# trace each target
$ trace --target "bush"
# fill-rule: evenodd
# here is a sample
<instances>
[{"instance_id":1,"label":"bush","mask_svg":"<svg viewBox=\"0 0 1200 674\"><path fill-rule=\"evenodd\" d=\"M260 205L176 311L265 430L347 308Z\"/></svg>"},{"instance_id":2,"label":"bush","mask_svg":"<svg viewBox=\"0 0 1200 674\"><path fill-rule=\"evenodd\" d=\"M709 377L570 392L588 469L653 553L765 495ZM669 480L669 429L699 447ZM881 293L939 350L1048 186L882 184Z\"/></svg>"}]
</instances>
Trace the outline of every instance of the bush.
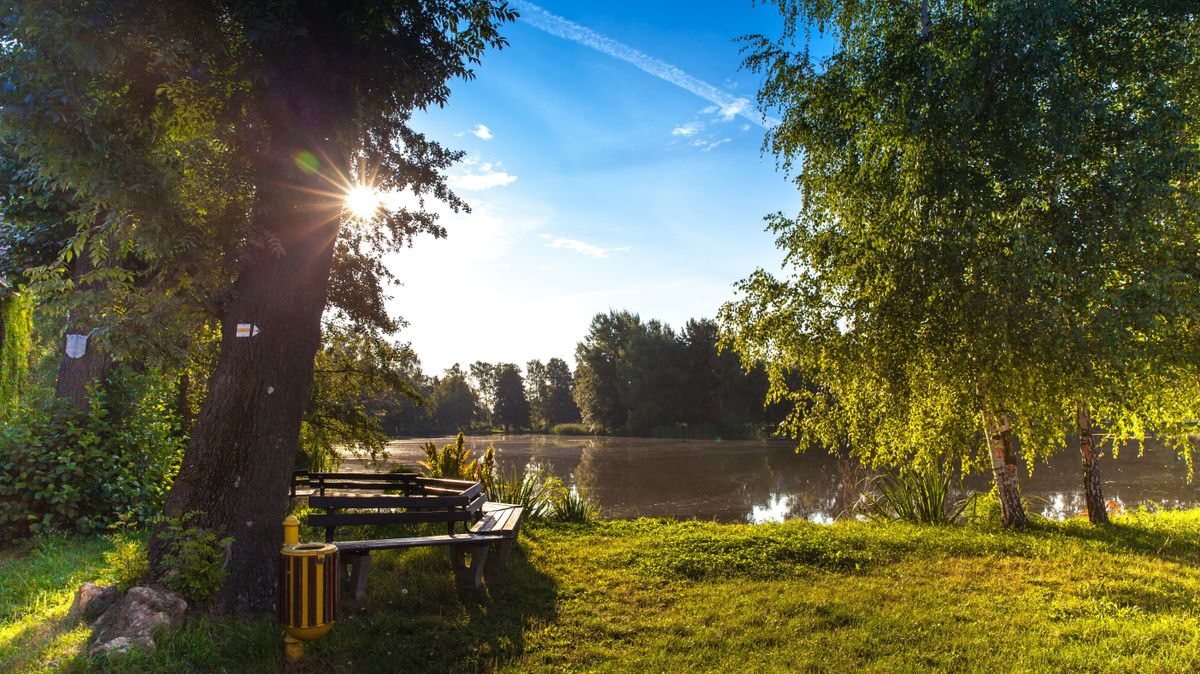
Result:
<instances>
[{"instance_id":1,"label":"bush","mask_svg":"<svg viewBox=\"0 0 1200 674\"><path fill-rule=\"evenodd\" d=\"M440 450L432 441L422 446L427 460L419 462L420 467L431 478L474 479L484 481L494 470L494 448L489 444L484 456L476 460L465 446L463 433L459 432L454 443L444 445Z\"/></svg>"},{"instance_id":2,"label":"bush","mask_svg":"<svg viewBox=\"0 0 1200 674\"><path fill-rule=\"evenodd\" d=\"M53 530L102 531L120 518L133 523L146 522L160 509L179 463L184 445L175 417L172 387L148 376L125 373L91 394L88 409L82 411L49 396L21 401L0 428L0 540L4 541Z\"/></svg>"},{"instance_id":3,"label":"bush","mask_svg":"<svg viewBox=\"0 0 1200 674\"><path fill-rule=\"evenodd\" d=\"M112 567L115 578L115 584L118 590L123 593L144 579L149 575L149 564L144 539L127 533L119 533L112 538L113 549L104 554L106 563Z\"/></svg>"},{"instance_id":4,"label":"bush","mask_svg":"<svg viewBox=\"0 0 1200 674\"><path fill-rule=\"evenodd\" d=\"M192 512L177 518L162 518L159 533L165 552L158 568L159 576L164 585L181 594L193 603L200 603L215 595L223 583L227 573L225 566L226 550L234 540L231 536L220 540L215 532L195 526L193 522L198 513Z\"/></svg>"}]
</instances>

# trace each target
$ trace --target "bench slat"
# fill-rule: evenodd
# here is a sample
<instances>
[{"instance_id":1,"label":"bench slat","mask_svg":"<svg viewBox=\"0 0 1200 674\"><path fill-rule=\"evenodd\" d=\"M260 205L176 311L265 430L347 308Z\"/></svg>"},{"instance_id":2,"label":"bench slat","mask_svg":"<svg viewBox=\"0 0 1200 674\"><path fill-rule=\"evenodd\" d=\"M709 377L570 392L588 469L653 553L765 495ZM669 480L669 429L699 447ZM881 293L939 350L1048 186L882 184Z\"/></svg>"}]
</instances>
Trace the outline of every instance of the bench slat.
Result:
<instances>
[{"instance_id":1,"label":"bench slat","mask_svg":"<svg viewBox=\"0 0 1200 674\"><path fill-rule=\"evenodd\" d=\"M320 514L310 514L307 518L307 525L318 527L334 527L364 525L381 525L435 522L449 522L468 521L474 519L474 512L468 509L459 511L445 512L355 513Z\"/></svg>"},{"instance_id":2,"label":"bench slat","mask_svg":"<svg viewBox=\"0 0 1200 674\"><path fill-rule=\"evenodd\" d=\"M494 543L498 537L486 535L469 533L467 534L443 535L416 537L353 541L340 541L335 543L339 551L348 553L365 552L377 550L467 544L481 544Z\"/></svg>"},{"instance_id":3,"label":"bench slat","mask_svg":"<svg viewBox=\"0 0 1200 674\"><path fill-rule=\"evenodd\" d=\"M392 495L371 495L367 496L347 495L328 495L324 496L312 495L308 500L310 508L422 508L442 507L449 505L456 507L467 507L471 505L474 498L463 496L450 497L446 496Z\"/></svg>"},{"instance_id":4,"label":"bench slat","mask_svg":"<svg viewBox=\"0 0 1200 674\"><path fill-rule=\"evenodd\" d=\"M484 534L507 538L514 538L519 528L523 513L523 508L516 506L505 508L496 509L489 512L485 511L484 518L469 529L473 533Z\"/></svg>"}]
</instances>

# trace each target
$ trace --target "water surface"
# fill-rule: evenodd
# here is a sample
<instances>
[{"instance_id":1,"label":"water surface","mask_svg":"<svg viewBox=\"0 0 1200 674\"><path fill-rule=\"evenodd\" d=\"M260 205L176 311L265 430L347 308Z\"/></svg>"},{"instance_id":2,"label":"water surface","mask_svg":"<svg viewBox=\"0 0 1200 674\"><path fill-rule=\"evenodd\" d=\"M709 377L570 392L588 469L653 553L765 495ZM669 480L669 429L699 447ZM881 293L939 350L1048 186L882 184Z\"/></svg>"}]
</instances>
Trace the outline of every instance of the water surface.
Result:
<instances>
[{"instance_id":1,"label":"water surface","mask_svg":"<svg viewBox=\"0 0 1200 674\"><path fill-rule=\"evenodd\" d=\"M497 461L502 469L539 464L569 485L577 485L596 500L607 518L669 517L736 522L765 522L796 518L830 521L858 497L853 485L864 475L852 465L819 450L796 454L786 441L710 441L532 435L469 437L466 444L479 454L490 441L497 448ZM1150 442L1141 458L1134 447L1122 450L1116 460L1106 454L1100 461L1106 499L1128 507L1148 501L1174 508L1200 506L1200 488L1187 482L1186 466L1171 450ZM1085 511L1078 458L1066 450L1047 463L1037 465L1032 476L1022 472L1022 492L1046 517L1063 518ZM429 440L445 445L453 437L396 440L388 445L386 464L413 466L424 457L421 446ZM986 492L990 487L989 475L974 475L967 479L965 488Z\"/></svg>"}]
</instances>

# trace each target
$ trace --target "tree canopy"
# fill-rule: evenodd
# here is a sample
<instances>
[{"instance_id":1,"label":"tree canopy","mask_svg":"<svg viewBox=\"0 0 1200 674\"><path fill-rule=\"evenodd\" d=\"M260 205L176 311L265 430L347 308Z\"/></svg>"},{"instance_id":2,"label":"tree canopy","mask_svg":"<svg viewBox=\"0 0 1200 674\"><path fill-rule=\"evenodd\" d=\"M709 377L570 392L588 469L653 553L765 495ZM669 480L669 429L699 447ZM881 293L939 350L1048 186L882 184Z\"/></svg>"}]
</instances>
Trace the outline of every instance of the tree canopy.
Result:
<instances>
[{"instance_id":1,"label":"tree canopy","mask_svg":"<svg viewBox=\"0 0 1200 674\"><path fill-rule=\"evenodd\" d=\"M1084 401L1116 433L1179 432L1198 401L1170 382L1196 381L1200 279L1197 264L1197 14L1181 2L1005 2L837 3L780 0L786 28L782 38L750 37L748 66L766 74L759 104L782 113L782 123L770 131L766 145L795 179L803 203L797 215L774 214L767 221L788 258L784 277L758 271L740 285L740 297L720 314L733 344L745 357L769 363L772 399L787 401L793 411L785 426L801 443L847 448L876 465L953 456L978 466L985 455L980 438L981 412L997 420L989 434L1010 427L1030 458L1055 451L1075 428L1077 402ZM837 37L834 53L820 60L807 49L808 25ZM783 369L798 368L812 387L788 386Z\"/></svg>"}]
</instances>

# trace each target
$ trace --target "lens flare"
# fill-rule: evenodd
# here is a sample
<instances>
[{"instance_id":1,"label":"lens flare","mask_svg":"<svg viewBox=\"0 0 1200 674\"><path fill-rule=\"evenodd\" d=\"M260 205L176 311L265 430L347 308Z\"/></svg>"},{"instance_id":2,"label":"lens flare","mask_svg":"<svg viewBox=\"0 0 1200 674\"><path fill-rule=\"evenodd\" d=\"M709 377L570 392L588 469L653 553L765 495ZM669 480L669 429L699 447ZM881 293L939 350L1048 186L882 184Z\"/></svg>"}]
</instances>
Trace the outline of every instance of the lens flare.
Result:
<instances>
[{"instance_id":1,"label":"lens flare","mask_svg":"<svg viewBox=\"0 0 1200 674\"><path fill-rule=\"evenodd\" d=\"M372 220L382 205L380 195L373 189L366 186L355 186L346 193L345 203L346 209L356 218L363 220Z\"/></svg>"}]
</instances>

